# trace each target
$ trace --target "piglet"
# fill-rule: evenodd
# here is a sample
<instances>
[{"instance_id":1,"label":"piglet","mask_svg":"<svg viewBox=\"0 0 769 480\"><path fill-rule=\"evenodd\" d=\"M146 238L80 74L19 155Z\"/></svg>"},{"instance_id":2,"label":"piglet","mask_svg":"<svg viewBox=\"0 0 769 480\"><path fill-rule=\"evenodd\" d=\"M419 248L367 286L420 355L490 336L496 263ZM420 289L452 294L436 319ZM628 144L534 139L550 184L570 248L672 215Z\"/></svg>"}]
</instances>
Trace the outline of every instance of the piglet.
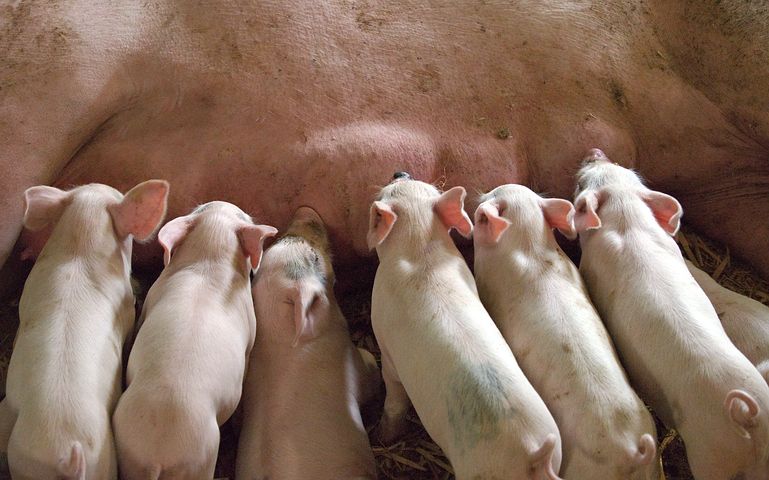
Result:
<instances>
[{"instance_id":1,"label":"piglet","mask_svg":"<svg viewBox=\"0 0 769 480\"><path fill-rule=\"evenodd\" d=\"M611 163L601 150L592 150L578 174L575 223L581 236L582 254L580 269L591 296L613 339L633 385L667 425L677 429L685 442L692 473L697 480L769 479L769 387L750 362L729 340L708 298L689 273L673 237L679 227L682 209L673 197L647 188L633 171Z\"/></svg>"},{"instance_id":2,"label":"piglet","mask_svg":"<svg viewBox=\"0 0 769 480\"><path fill-rule=\"evenodd\" d=\"M382 371L387 392L380 428L384 440L390 440L402 430L410 399L427 431L448 457L459 480L481 478L554 479L561 463L561 444L557 426L542 400L525 377L507 344L480 301L473 276L449 235L449 229L454 228L468 238L473 226L463 208L465 189L457 186L441 194L433 185L397 176L392 182L383 188L370 210L369 246L377 250L380 262L376 275L372 299L372 325L382 353Z\"/></svg>"},{"instance_id":3,"label":"piglet","mask_svg":"<svg viewBox=\"0 0 769 480\"><path fill-rule=\"evenodd\" d=\"M686 265L692 275L713 305L727 334L734 344L756 367L767 382L769 382L769 307L757 301L732 291L720 285L706 273L696 267L687 260Z\"/></svg>"},{"instance_id":4,"label":"piglet","mask_svg":"<svg viewBox=\"0 0 769 480\"><path fill-rule=\"evenodd\" d=\"M652 417L631 387L619 362L610 339L588 296L577 269L556 243L552 229L557 228L569 238L575 238L572 204L566 200L541 198L523 185L503 185L482 196L475 214L475 277L481 299L517 358L523 371L553 414L562 436L563 448L562 476L567 479L594 480L659 480L659 464L655 444L656 432Z\"/></svg>"},{"instance_id":5,"label":"piglet","mask_svg":"<svg viewBox=\"0 0 769 480\"><path fill-rule=\"evenodd\" d=\"M238 448L236 474L239 479L265 478L334 480L339 479L376 479L374 460L358 407L376 394L381 381L374 357L369 352L355 348L348 332L347 323L338 306L333 292L334 278L326 229L321 219L314 210L303 206L296 213L285 235L266 252L253 286L253 296L259 329L250 361L243 399L244 418Z\"/></svg>"},{"instance_id":6,"label":"piglet","mask_svg":"<svg viewBox=\"0 0 769 480\"><path fill-rule=\"evenodd\" d=\"M254 224L251 218L237 207L227 202L216 201L202 205L188 215L174 219L160 230L158 237L164 251L165 268L147 294L142 313L141 325L128 360L126 390L119 401L113 418L121 479L209 479L213 477L219 442L219 428L231 415L239 402L247 359L253 344L256 327L250 285L249 272L259 266L264 239L277 233L273 227Z\"/></svg>"},{"instance_id":7,"label":"piglet","mask_svg":"<svg viewBox=\"0 0 769 480\"><path fill-rule=\"evenodd\" d=\"M8 371L6 397L0 405L0 413L11 476L15 479L89 479L100 480L117 478L117 463L110 418L120 393L122 377L122 348L127 335L134 325L134 298L130 282L132 239L144 240L151 236L165 215L169 184L161 180L150 180L136 186L125 195L106 185L90 184L66 191L46 186L31 187L25 193L24 227L35 232L52 226L51 233L27 278L19 306L20 323Z\"/></svg>"}]
</instances>

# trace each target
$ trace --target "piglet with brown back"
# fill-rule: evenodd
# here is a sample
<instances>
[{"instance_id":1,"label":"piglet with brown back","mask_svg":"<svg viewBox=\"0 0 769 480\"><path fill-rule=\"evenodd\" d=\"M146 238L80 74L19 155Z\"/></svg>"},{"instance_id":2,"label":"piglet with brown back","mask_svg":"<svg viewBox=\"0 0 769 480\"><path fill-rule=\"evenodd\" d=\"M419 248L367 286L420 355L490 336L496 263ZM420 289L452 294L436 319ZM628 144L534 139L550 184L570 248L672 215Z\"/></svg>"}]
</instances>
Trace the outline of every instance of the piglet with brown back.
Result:
<instances>
[{"instance_id":1,"label":"piglet with brown back","mask_svg":"<svg viewBox=\"0 0 769 480\"><path fill-rule=\"evenodd\" d=\"M294 480L376 479L374 460L360 413L360 406L378 391L381 381L372 353L356 348L351 341L346 321L338 306L333 292L334 274L325 226L315 211L303 206L296 213L285 235L266 252L253 286L254 303L259 327L244 389L244 419L238 447L237 479L269 478Z\"/></svg>"},{"instance_id":2,"label":"piglet with brown back","mask_svg":"<svg viewBox=\"0 0 769 480\"><path fill-rule=\"evenodd\" d=\"M15 480L112 479L117 478L117 462L110 419L121 390L123 344L134 323L134 298L130 282L132 239L144 240L151 236L164 217L169 187L166 181L150 180L136 186L125 195L106 185L92 184L65 191L45 186L31 187L25 193L24 227L36 231L52 226L51 232L26 282L19 306L20 323L8 372L6 396L0 407L3 429L1 441L6 446L11 475Z\"/></svg>"},{"instance_id":3,"label":"piglet with brown back","mask_svg":"<svg viewBox=\"0 0 769 480\"><path fill-rule=\"evenodd\" d=\"M219 428L233 413L240 399L247 359L253 344L256 327L250 285L249 272L259 266L264 239L277 233L273 227L254 224L251 218L233 204L218 201L204 204L187 216L177 218L165 225L158 234L165 253L166 267L148 293L142 313L142 323L128 361L127 390L120 399L113 418L121 479L212 479L219 443Z\"/></svg>"}]
</instances>

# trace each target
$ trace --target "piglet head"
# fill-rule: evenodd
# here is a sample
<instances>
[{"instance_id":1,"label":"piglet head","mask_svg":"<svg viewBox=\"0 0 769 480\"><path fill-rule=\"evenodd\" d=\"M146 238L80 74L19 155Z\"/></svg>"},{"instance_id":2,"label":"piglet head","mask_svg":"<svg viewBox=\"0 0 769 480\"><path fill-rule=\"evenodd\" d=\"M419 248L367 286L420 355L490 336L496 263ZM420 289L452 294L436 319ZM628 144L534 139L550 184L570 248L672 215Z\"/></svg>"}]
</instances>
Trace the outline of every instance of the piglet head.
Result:
<instances>
[{"instance_id":1,"label":"piglet head","mask_svg":"<svg viewBox=\"0 0 769 480\"><path fill-rule=\"evenodd\" d=\"M23 224L30 232L41 232L32 235L32 240L27 243L27 247L22 253L22 259L33 258L37 256L61 217L71 208L67 225L80 236L96 235L95 233L83 234L87 227L99 225L101 221L110 222L117 239L123 241L132 237L142 241L149 238L162 221L165 215L169 185L165 180L149 180L136 186L124 195L113 188L103 184L89 184L67 191L48 186L37 186L27 189L24 194L24 211ZM99 214L108 212L108 216Z\"/></svg>"},{"instance_id":2,"label":"piglet head","mask_svg":"<svg viewBox=\"0 0 769 480\"><path fill-rule=\"evenodd\" d=\"M638 174L632 170L611 162L601 151L600 155L590 154L577 174L577 187L574 205L576 209L575 224L577 232L582 232L598 229L602 227L600 212L601 207L615 195L634 195L647 205L660 227L667 233L672 236L676 234L680 226L680 222L683 212L680 203L672 196L647 188Z\"/></svg>"},{"instance_id":3,"label":"piglet head","mask_svg":"<svg viewBox=\"0 0 769 480\"><path fill-rule=\"evenodd\" d=\"M286 231L285 235L270 247L264 256L263 264L255 278L253 289L257 313L265 308L273 313L275 304L287 303L293 306L294 346L314 338L320 334L329 321L337 321L346 329L346 323L339 312L333 292L334 276L326 227L318 213L309 207L300 207L295 213ZM265 318L273 318L271 313Z\"/></svg>"},{"instance_id":4,"label":"piglet head","mask_svg":"<svg viewBox=\"0 0 769 480\"><path fill-rule=\"evenodd\" d=\"M472 235L473 225L464 209L465 189L458 186L441 193L434 186L408 178L398 178L382 189L376 201L374 201L370 209L369 228L367 238L369 248L374 249L383 243L391 233L400 216L404 216L409 226L413 231L430 227L436 217L447 230L455 229L467 239Z\"/></svg>"},{"instance_id":5,"label":"piglet head","mask_svg":"<svg viewBox=\"0 0 769 480\"><path fill-rule=\"evenodd\" d=\"M165 225L158 234L158 240L164 250L164 265L168 265L175 249L179 248L194 229L228 228L233 230L243 254L248 258L252 269L258 268L262 256L264 240L277 234L277 229L271 226L254 224L249 216L244 213L237 207L227 202L216 201L205 204L197 208L188 215L176 218Z\"/></svg>"},{"instance_id":6,"label":"piglet head","mask_svg":"<svg viewBox=\"0 0 769 480\"><path fill-rule=\"evenodd\" d=\"M557 228L569 239L574 239L576 235L573 222L574 209L571 203L566 200L551 198L543 198L524 186L510 184L500 186L480 198L481 202L475 214L475 220L476 228L475 239L478 244L485 245L492 245L497 244L504 233L508 231L509 227L513 225L517 236L531 237L542 234L551 235L550 230Z\"/></svg>"}]
</instances>

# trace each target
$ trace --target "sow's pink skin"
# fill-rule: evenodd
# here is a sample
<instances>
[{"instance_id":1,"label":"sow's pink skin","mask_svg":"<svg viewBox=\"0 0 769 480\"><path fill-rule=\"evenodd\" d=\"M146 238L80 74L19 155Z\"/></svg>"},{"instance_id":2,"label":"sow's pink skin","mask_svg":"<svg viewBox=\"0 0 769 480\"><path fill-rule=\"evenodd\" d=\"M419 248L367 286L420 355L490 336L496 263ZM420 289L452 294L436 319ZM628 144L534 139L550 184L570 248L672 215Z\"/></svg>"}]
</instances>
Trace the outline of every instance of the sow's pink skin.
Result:
<instances>
[{"instance_id":1,"label":"sow's pink skin","mask_svg":"<svg viewBox=\"0 0 769 480\"><path fill-rule=\"evenodd\" d=\"M45 186L31 187L25 193L24 227L31 230L50 229L50 234L26 282L19 306L20 323L8 372L6 397L0 405L0 442L7 453L10 472L14 479L31 480L89 479L100 480L117 478L117 464L110 417L120 394L123 344L134 323L134 298L130 282L132 239L145 240L153 234L165 215L169 183L159 180L150 180L136 186L125 195L106 185L92 184L65 191Z\"/></svg>"},{"instance_id":2,"label":"sow's pink skin","mask_svg":"<svg viewBox=\"0 0 769 480\"><path fill-rule=\"evenodd\" d=\"M769 307L757 301L732 291L720 285L706 273L696 267L691 262L686 261L687 268L712 303L727 334L734 344L757 368L765 380L769 381Z\"/></svg>"},{"instance_id":3,"label":"sow's pink skin","mask_svg":"<svg viewBox=\"0 0 769 480\"><path fill-rule=\"evenodd\" d=\"M559 228L567 237L575 238L573 205L566 200L542 198L522 185L503 185L482 196L475 214L475 276L481 300L510 346L526 376L541 396L558 424L563 443L563 459L561 473L566 479L603 480L658 480L660 473L655 443L656 433L652 417L627 380L605 328L590 301L577 269L557 245L552 229Z\"/></svg>"},{"instance_id":4,"label":"sow's pink skin","mask_svg":"<svg viewBox=\"0 0 769 480\"><path fill-rule=\"evenodd\" d=\"M188 215L174 219L160 230L158 237L164 249L166 267L148 293L142 313L141 324L129 358L127 372L127 389L120 399L113 418L121 479L209 479L213 477L219 442L219 428L232 414L240 399L247 358L253 344L256 327L249 278L250 268L258 268L264 239L277 233L273 227L254 224L249 216L233 204L218 201L204 204Z\"/></svg>"},{"instance_id":5,"label":"sow's pink skin","mask_svg":"<svg viewBox=\"0 0 769 480\"><path fill-rule=\"evenodd\" d=\"M244 414L238 449L236 472L238 479L262 478L335 480L340 479L376 479L374 459L358 407L379 390L381 379L375 360L369 352L355 348L348 333L347 323L338 306L333 292L334 278L327 235L323 222L314 210L303 206L296 213L285 235L266 252L253 286L254 303L259 327L244 389L243 409Z\"/></svg>"},{"instance_id":6,"label":"sow's pink skin","mask_svg":"<svg viewBox=\"0 0 769 480\"><path fill-rule=\"evenodd\" d=\"M410 399L428 432L450 459L458 480L480 478L555 479L561 463L561 446L557 426L542 400L523 374L504 339L480 302L472 274L449 236L449 229L454 228L468 238L473 226L463 208L465 193L463 187L455 187L443 193L425 183L408 179L406 174L396 174L396 179L381 190L370 211L369 245L377 250L380 262L376 275L372 299L372 325L382 353L382 365L386 396L380 430L385 440L392 440L402 429Z\"/></svg>"},{"instance_id":7,"label":"sow's pink skin","mask_svg":"<svg viewBox=\"0 0 769 480\"><path fill-rule=\"evenodd\" d=\"M592 150L578 174L575 223L581 237L582 255L580 269L591 296L613 339L632 383L641 395L655 410L666 424L677 429L684 440L692 472L697 480L769 479L769 414L769 388L752 364L729 340L708 298L692 277L672 237L678 229L682 210L675 198L646 188L634 172L611 163L600 150Z\"/></svg>"}]
</instances>

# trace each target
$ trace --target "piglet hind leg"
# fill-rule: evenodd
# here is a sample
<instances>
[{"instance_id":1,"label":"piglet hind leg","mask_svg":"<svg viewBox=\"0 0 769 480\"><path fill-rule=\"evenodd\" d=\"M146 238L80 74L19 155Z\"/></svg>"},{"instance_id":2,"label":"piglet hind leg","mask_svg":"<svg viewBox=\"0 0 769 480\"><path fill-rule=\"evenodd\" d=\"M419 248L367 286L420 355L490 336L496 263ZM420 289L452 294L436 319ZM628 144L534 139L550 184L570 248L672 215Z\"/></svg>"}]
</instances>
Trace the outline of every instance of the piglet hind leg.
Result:
<instances>
[{"instance_id":1,"label":"piglet hind leg","mask_svg":"<svg viewBox=\"0 0 769 480\"><path fill-rule=\"evenodd\" d=\"M378 430L378 435L381 441L386 444L391 443L404 431L406 422L406 414L410 405L410 401L407 393L401 382L385 348L382 346L382 374L386 390L386 394L383 411Z\"/></svg>"}]
</instances>

